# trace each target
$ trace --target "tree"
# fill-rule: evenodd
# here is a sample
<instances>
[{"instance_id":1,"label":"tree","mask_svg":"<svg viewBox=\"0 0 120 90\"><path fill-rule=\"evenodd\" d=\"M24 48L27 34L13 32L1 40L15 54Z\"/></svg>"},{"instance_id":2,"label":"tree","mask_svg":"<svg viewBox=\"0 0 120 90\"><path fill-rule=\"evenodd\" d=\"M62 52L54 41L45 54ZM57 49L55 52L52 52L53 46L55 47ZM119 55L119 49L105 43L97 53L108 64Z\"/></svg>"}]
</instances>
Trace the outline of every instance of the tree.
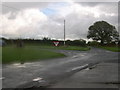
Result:
<instances>
[{"instance_id":1,"label":"tree","mask_svg":"<svg viewBox=\"0 0 120 90\"><path fill-rule=\"evenodd\" d=\"M86 41L82 39L78 40L75 40L70 42L69 44L75 46L86 46Z\"/></svg>"},{"instance_id":2,"label":"tree","mask_svg":"<svg viewBox=\"0 0 120 90\"><path fill-rule=\"evenodd\" d=\"M102 45L105 43L110 43L112 41L118 41L119 39L119 34L116 29L115 26L111 25L105 21L100 21L96 22L92 25L89 27L89 29L87 37L89 40L90 38L97 41L100 41Z\"/></svg>"},{"instance_id":3,"label":"tree","mask_svg":"<svg viewBox=\"0 0 120 90\"><path fill-rule=\"evenodd\" d=\"M44 36L43 41L50 41L51 39L47 37L45 37Z\"/></svg>"},{"instance_id":4,"label":"tree","mask_svg":"<svg viewBox=\"0 0 120 90\"><path fill-rule=\"evenodd\" d=\"M99 42L95 41L89 41L88 44L90 46L99 46Z\"/></svg>"}]
</instances>

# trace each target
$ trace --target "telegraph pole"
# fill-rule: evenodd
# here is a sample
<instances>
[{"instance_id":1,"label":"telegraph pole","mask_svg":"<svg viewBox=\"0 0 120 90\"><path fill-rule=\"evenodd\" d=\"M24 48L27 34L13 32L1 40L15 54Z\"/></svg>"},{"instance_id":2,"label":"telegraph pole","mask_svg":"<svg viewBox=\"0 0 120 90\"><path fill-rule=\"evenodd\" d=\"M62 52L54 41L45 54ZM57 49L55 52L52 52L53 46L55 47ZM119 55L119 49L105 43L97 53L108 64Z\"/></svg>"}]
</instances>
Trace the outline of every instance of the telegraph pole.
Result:
<instances>
[{"instance_id":1,"label":"telegraph pole","mask_svg":"<svg viewBox=\"0 0 120 90\"><path fill-rule=\"evenodd\" d=\"M65 19L64 22L64 47L65 45L65 33L66 35L65 30Z\"/></svg>"}]
</instances>

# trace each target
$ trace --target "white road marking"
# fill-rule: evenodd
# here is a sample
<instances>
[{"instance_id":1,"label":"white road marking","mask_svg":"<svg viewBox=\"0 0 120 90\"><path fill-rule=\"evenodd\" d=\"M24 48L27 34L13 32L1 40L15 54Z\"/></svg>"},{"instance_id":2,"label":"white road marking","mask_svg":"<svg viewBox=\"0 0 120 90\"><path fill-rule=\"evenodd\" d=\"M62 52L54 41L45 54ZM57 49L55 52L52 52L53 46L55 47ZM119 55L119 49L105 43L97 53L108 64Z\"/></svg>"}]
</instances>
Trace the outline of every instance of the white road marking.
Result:
<instances>
[{"instance_id":1,"label":"white road marking","mask_svg":"<svg viewBox=\"0 0 120 90\"><path fill-rule=\"evenodd\" d=\"M88 68L84 69L87 70L91 70Z\"/></svg>"},{"instance_id":2,"label":"white road marking","mask_svg":"<svg viewBox=\"0 0 120 90\"><path fill-rule=\"evenodd\" d=\"M84 64L86 65L76 67L71 69L72 70L68 70L65 72L69 72L81 69L87 66L88 66L88 64Z\"/></svg>"},{"instance_id":3,"label":"white road marking","mask_svg":"<svg viewBox=\"0 0 120 90\"><path fill-rule=\"evenodd\" d=\"M42 80L42 78L38 77L32 80L35 81L37 81L35 82Z\"/></svg>"},{"instance_id":4,"label":"white road marking","mask_svg":"<svg viewBox=\"0 0 120 90\"><path fill-rule=\"evenodd\" d=\"M23 67L25 68L27 66L24 64L16 63L12 64L16 67L20 68Z\"/></svg>"},{"instance_id":5,"label":"white road marking","mask_svg":"<svg viewBox=\"0 0 120 90\"><path fill-rule=\"evenodd\" d=\"M71 58L77 58L79 56L76 55Z\"/></svg>"},{"instance_id":6,"label":"white road marking","mask_svg":"<svg viewBox=\"0 0 120 90\"><path fill-rule=\"evenodd\" d=\"M16 66L20 65L20 63L15 63L12 65Z\"/></svg>"},{"instance_id":7,"label":"white road marking","mask_svg":"<svg viewBox=\"0 0 120 90\"><path fill-rule=\"evenodd\" d=\"M76 67L72 69L72 71L83 68L87 66L88 66L88 64L84 64L86 65Z\"/></svg>"},{"instance_id":8,"label":"white road marking","mask_svg":"<svg viewBox=\"0 0 120 90\"><path fill-rule=\"evenodd\" d=\"M86 56L82 54L82 55L79 56Z\"/></svg>"},{"instance_id":9,"label":"white road marking","mask_svg":"<svg viewBox=\"0 0 120 90\"><path fill-rule=\"evenodd\" d=\"M0 80L6 79L5 78L5 77L1 77Z\"/></svg>"},{"instance_id":10,"label":"white road marking","mask_svg":"<svg viewBox=\"0 0 120 90\"><path fill-rule=\"evenodd\" d=\"M76 58L80 56L85 56L85 52L84 54L78 54L73 56L72 58Z\"/></svg>"}]
</instances>

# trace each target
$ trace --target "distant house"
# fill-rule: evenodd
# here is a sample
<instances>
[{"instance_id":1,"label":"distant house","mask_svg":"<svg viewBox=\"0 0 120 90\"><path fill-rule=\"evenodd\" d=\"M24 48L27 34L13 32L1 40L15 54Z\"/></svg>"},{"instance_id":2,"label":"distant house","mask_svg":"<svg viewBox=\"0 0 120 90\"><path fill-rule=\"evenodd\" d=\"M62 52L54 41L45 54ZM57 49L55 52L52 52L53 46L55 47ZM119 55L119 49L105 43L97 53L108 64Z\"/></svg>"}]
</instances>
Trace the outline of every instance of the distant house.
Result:
<instances>
[{"instance_id":1,"label":"distant house","mask_svg":"<svg viewBox=\"0 0 120 90\"><path fill-rule=\"evenodd\" d=\"M6 44L6 42L4 40L0 39L0 46L5 46Z\"/></svg>"}]
</instances>

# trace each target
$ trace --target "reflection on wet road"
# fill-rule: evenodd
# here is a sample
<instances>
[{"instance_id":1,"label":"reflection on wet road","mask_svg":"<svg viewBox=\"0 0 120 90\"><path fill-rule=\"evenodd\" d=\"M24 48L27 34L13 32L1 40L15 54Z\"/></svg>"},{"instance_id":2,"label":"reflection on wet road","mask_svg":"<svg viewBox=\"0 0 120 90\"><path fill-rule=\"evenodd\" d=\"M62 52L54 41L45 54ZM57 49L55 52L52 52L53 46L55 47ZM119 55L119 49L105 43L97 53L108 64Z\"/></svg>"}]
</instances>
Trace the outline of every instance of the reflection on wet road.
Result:
<instances>
[{"instance_id":1,"label":"reflection on wet road","mask_svg":"<svg viewBox=\"0 0 120 90\"><path fill-rule=\"evenodd\" d=\"M3 78L4 76L3 83L3 88L14 88L20 86L18 85L23 85L29 82L33 81L33 79L38 80L38 77L43 79L47 81L45 82L53 83L57 82L62 79L65 78L67 78L70 74L70 72L67 72L77 68L91 63L95 63L108 61L113 60L118 60L118 53L116 52L112 52L100 49L94 48L93 48L89 51L82 51L64 50L53 50L56 52L64 53L67 57L55 59L45 60L35 62L31 62L23 64L16 63L14 64L7 65L3 65Z\"/></svg>"}]
</instances>

